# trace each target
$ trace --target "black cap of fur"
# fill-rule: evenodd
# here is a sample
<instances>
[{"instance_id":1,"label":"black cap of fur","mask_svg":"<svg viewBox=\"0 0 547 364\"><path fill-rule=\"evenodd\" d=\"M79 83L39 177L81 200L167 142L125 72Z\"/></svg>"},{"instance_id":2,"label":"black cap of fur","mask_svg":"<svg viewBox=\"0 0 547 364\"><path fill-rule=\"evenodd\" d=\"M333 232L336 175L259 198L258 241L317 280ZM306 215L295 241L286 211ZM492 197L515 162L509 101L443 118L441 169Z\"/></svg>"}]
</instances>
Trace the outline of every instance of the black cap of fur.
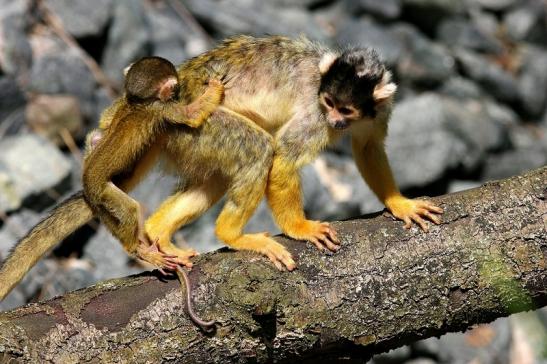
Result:
<instances>
[{"instance_id":1,"label":"black cap of fur","mask_svg":"<svg viewBox=\"0 0 547 364\"><path fill-rule=\"evenodd\" d=\"M341 104L350 104L360 109L363 115L373 117L375 117L374 102L372 95L375 87L382 79L385 70L384 66L375 50L368 48L358 48L345 51L333 62L331 66L321 79L320 93L325 92Z\"/></svg>"}]
</instances>

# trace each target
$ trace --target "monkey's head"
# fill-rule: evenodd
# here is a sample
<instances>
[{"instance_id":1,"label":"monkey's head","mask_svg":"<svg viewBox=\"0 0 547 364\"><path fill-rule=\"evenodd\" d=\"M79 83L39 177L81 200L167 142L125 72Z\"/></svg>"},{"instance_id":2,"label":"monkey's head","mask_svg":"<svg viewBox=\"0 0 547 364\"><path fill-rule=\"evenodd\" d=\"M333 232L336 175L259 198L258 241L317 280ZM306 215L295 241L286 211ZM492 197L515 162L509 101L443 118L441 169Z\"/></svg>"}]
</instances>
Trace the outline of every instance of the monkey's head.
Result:
<instances>
[{"instance_id":1,"label":"monkey's head","mask_svg":"<svg viewBox=\"0 0 547 364\"><path fill-rule=\"evenodd\" d=\"M374 50L367 48L357 48L344 51L341 55L329 54L325 55L319 65L321 76L321 82L319 92L319 99L322 106L326 111L329 123L334 129L346 129L352 121L366 119L364 118L374 119L380 107L390 101L396 91L396 85L391 82L391 74L385 68L378 55Z\"/></svg>"},{"instance_id":2,"label":"monkey's head","mask_svg":"<svg viewBox=\"0 0 547 364\"><path fill-rule=\"evenodd\" d=\"M124 87L127 99L130 104L134 104L147 103L159 100L163 102L169 101L177 95L179 86L177 73L174 65L166 59L159 57L145 57L130 65L125 72L125 83Z\"/></svg>"}]
</instances>

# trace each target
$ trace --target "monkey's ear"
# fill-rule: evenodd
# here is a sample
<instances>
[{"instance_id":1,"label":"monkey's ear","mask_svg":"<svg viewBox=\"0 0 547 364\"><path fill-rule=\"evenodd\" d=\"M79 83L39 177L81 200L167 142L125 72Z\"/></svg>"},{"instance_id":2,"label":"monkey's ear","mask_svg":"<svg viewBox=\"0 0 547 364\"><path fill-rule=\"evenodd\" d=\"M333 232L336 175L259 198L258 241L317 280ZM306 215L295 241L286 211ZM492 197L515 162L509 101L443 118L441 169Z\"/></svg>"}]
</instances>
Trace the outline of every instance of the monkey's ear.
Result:
<instances>
[{"instance_id":1,"label":"monkey's ear","mask_svg":"<svg viewBox=\"0 0 547 364\"><path fill-rule=\"evenodd\" d=\"M325 75L330 68L334 62L339 56L339 55L332 52L328 52L330 53L326 53L321 57L318 67L319 65L319 70L321 75Z\"/></svg>"},{"instance_id":2,"label":"monkey's ear","mask_svg":"<svg viewBox=\"0 0 547 364\"><path fill-rule=\"evenodd\" d=\"M130 64L126 67L125 67L123 71L124 77L128 75L127 74L130 68L133 66L134 62Z\"/></svg>"},{"instance_id":3,"label":"monkey's ear","mask_svg":"<svg viewBox=\"0 0 547 364\"><path fill-rule=\"evenodd\" d=\"M393 97L396 91L397 87L395 83L391 82L391 74L389 71L385 71L381 81L375 86L373 93L373 98L376 103L381 103Z\"/></svg>"}]
</instances>

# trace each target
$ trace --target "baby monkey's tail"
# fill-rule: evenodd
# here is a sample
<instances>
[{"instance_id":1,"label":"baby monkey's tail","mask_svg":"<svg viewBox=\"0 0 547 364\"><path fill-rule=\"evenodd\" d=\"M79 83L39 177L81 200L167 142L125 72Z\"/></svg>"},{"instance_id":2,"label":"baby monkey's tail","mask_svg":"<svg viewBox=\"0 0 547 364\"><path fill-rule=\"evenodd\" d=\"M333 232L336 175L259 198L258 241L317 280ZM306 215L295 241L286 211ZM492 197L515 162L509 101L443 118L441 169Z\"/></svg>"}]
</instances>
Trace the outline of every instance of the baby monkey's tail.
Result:
<instances>
[{"instance_id":1,"label":"baby monkey's tail","mask_svg":"<svg viewBox=\"0 0 547 364\"><path fill-rule=\"evenodd\" d=\"M0 300L3 300L5 297L44 254L73 232L90 221L93 217L93 213L84 198L82 191L79 191L57 206L49 215L35 226L26 236L20 239L0 267Z\"/></svg>"}]
</instances>

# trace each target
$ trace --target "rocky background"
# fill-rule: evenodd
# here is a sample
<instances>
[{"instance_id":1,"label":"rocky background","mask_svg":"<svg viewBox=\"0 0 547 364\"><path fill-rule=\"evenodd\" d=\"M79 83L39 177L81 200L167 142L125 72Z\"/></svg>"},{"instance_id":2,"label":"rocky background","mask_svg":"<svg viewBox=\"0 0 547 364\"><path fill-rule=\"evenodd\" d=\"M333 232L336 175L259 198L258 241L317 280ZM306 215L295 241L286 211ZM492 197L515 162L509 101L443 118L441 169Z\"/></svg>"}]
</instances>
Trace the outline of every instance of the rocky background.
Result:
<instances>
[{"instance_id":1,"label":"rocky background","mask_svg":"<svg viewBox=\"0 0 547 364\"><path fill-rule=\"evenodd\" d=\"M58 201L81 188L80 151L85 133L96 126L101 110L110 103L120 85L123 68L140 56L159 55L178 63L211 47L217 41L235 33L303 35L334 45L367 45L377 48L399 82L398 100L390 126L388 153L399 184L408 196L435 195L470 188L489 180L507 177L547 163L547 2L543 0L209 0L0 0L0 258L4 258L14 243ZM547 363L547 313L539 311L505 319L467 332L422 341L374 358L374 363ZM128 258L120 246L98 222L81 229L40 262L6 300L0 304L0 309L7 309L89 285L103 279L131 274L148 268ZM343 141L302 171L307 213L311 218L329 220L345 218L379 210L383 207L363 183L351 159L347 141ZM212 232L219 205L179 233L177 240L205 252L221 246ZM153 173L134 194L151 212L173 189L174 178ZM278 232L264 203L249 223L248 230Z\"/></svg>"}]
</instances>

